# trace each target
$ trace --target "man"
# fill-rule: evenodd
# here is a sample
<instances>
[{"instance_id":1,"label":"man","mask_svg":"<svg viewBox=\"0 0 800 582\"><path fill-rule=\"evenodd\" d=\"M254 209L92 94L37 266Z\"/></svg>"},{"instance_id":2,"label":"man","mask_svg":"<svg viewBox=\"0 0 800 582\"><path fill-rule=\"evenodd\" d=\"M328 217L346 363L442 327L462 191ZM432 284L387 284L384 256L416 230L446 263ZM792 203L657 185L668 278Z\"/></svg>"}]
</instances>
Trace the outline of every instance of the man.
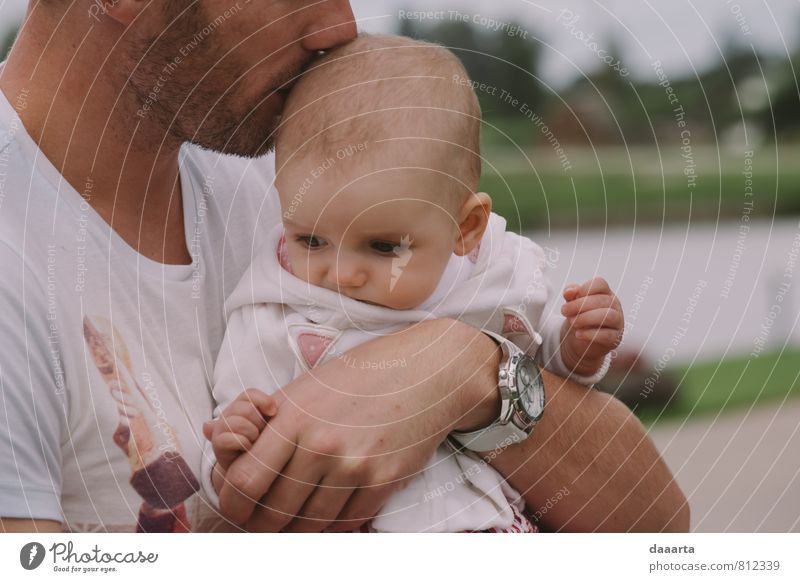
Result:
<instances>
[{"instance_id":1,"label":"man","mask_svg":"<svg viewBox=\"0 0 800 582\"><path fill-rule=\"evenodd\" d=\"M278 215L263 159L252 165L250 159L268 152L287 87L316 54L351 39L357 31L346 0L198 1L84 0L32 0L20 35L0 73L0 261L1 349L0 354L0 517L5 531L103 530L172 531L217 529L223 521L199 492L202 424L212 413L209 379L224 327L223 302ZM485 335L458 322L439 320L364 344L291 383L283 392L280 412L249 452L234 462L220 491L221 511L230 523L261 531L352 530L371 518L394 489L420 469L449 432L477 430L496 421L501 401L497 386L501 350ZM687 530L689 516L685 499L638 422L616 400L543 373L547 410L530 437L486 457L525 498L530 512L544 506L543 525L562 530ZM402 358L414 365L364 374L345 362Z\"/></svg>"}]
</instances>

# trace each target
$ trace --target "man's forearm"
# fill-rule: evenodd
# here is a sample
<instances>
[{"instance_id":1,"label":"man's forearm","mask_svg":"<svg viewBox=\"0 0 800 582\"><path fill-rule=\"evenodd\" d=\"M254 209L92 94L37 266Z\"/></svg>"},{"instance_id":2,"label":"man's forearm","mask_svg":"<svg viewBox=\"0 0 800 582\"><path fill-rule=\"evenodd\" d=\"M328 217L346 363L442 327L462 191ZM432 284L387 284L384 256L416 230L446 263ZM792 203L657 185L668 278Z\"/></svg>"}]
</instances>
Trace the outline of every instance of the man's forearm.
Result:
<instances>
[{"instance_id":1,"label":"man's forearm","mask_svg":"<svg viewBox=\"0 0 800 582\"><path fill-rule=\"evenodd\" d=\"M625 406L611 396L542 371L547 398L545 413L530 438L499 453L486 456L491 463L524 497L529 511L538 515L545 526L560 531L689 531L689 507L683 494L640 423Z\"/></svg>"}]
</instances>

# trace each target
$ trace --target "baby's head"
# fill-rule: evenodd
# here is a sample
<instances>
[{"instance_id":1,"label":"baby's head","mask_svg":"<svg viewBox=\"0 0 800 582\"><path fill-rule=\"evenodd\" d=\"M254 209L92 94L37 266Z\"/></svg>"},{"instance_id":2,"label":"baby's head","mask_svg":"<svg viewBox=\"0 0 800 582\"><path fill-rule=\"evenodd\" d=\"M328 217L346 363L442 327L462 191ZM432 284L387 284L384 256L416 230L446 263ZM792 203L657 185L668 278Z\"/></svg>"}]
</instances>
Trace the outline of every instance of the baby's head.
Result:
<instances>
[{"instance_id":1,"label":"baby's head","mask_svg":"<svg viewBox=\"0 0 800 582\"><path fill-rule=\"evenodd\" d=\"M294 275L315 285L328 288L355 299L398 309L412 309L432 294L452 254L466 255L476 247L485 230L492 203L486 194L476 193L480 172L479 138L480 108L461 62L449 51L439 46L402 37L362 36L326 55L296 83L287 101L276 143L276 183L280 196L288 256Z\"/></svg>"}]
</instances>

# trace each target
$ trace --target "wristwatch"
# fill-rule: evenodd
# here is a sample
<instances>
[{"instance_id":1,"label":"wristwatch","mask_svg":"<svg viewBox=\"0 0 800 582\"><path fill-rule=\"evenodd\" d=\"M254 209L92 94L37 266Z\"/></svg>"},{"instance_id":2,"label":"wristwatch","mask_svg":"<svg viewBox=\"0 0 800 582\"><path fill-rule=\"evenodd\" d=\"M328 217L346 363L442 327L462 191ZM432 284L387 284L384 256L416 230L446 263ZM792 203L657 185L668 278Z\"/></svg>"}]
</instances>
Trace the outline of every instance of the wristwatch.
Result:
<instances>
[{"instance_id":1,"label":"wristwatch","mask_svg":"<svg viewBox=\"0 0 800 582\"><path fill-rule=\"evenodd\" d=\"M511 341L495 333L483 331L501 347L503 353L498 374L498 387L501 398L501 412L499 418L487 427L475 431L467 432L452 431L448 437L448 443L458 451L462 448L483 452L497 450L527 439L544 413L545 397L544 386L539 369L532 358Z\"/></svg>"}]
</instances>

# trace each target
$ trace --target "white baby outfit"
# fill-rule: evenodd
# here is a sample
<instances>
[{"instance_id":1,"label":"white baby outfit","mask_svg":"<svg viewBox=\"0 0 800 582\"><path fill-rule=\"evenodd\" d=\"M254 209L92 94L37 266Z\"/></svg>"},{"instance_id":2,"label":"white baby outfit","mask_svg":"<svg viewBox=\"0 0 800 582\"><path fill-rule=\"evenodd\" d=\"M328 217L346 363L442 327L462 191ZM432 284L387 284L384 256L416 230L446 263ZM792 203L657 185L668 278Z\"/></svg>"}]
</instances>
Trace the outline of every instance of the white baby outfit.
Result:
<instances>
[{"instance_id":1,"label":"white baby outfit","mask_svg":"<svg viewBox=\"0 0 800 582\"><path fill-rule=\"evenodd\" d=\"M264 247L226 302L228 325L214 372L215 417L246 388L256 387L271 394L318 364L335 357L348 358L346 351L363 342L429 318L454 318L481 329L502 334L536 358L541 365L555 373L588 385L596 382L605 374L609 359L593 377L578 377L569 373L561 359L559 347L562 317L555 314L542 323L542 316L550 291L545 272L547 265L544 250L530 240L505 230L506 220L493 214L479 247L467 257L452 256L434 293L421 305L411 310L397 310L360 302L324 288L314 286L291 274L280 225L268 236ZM373 530L388 532L453 532L509 528L525 503L493 468L473 454L457 454L442 444L423 470L405 488L393 494L371 524ZM209 447L203 472L204 488L211 499L216 498L210 479L213 455ZM388 362L350 363L355 366L398 367L410 364L397 360Z\"/></svg>"}]
</instances>

